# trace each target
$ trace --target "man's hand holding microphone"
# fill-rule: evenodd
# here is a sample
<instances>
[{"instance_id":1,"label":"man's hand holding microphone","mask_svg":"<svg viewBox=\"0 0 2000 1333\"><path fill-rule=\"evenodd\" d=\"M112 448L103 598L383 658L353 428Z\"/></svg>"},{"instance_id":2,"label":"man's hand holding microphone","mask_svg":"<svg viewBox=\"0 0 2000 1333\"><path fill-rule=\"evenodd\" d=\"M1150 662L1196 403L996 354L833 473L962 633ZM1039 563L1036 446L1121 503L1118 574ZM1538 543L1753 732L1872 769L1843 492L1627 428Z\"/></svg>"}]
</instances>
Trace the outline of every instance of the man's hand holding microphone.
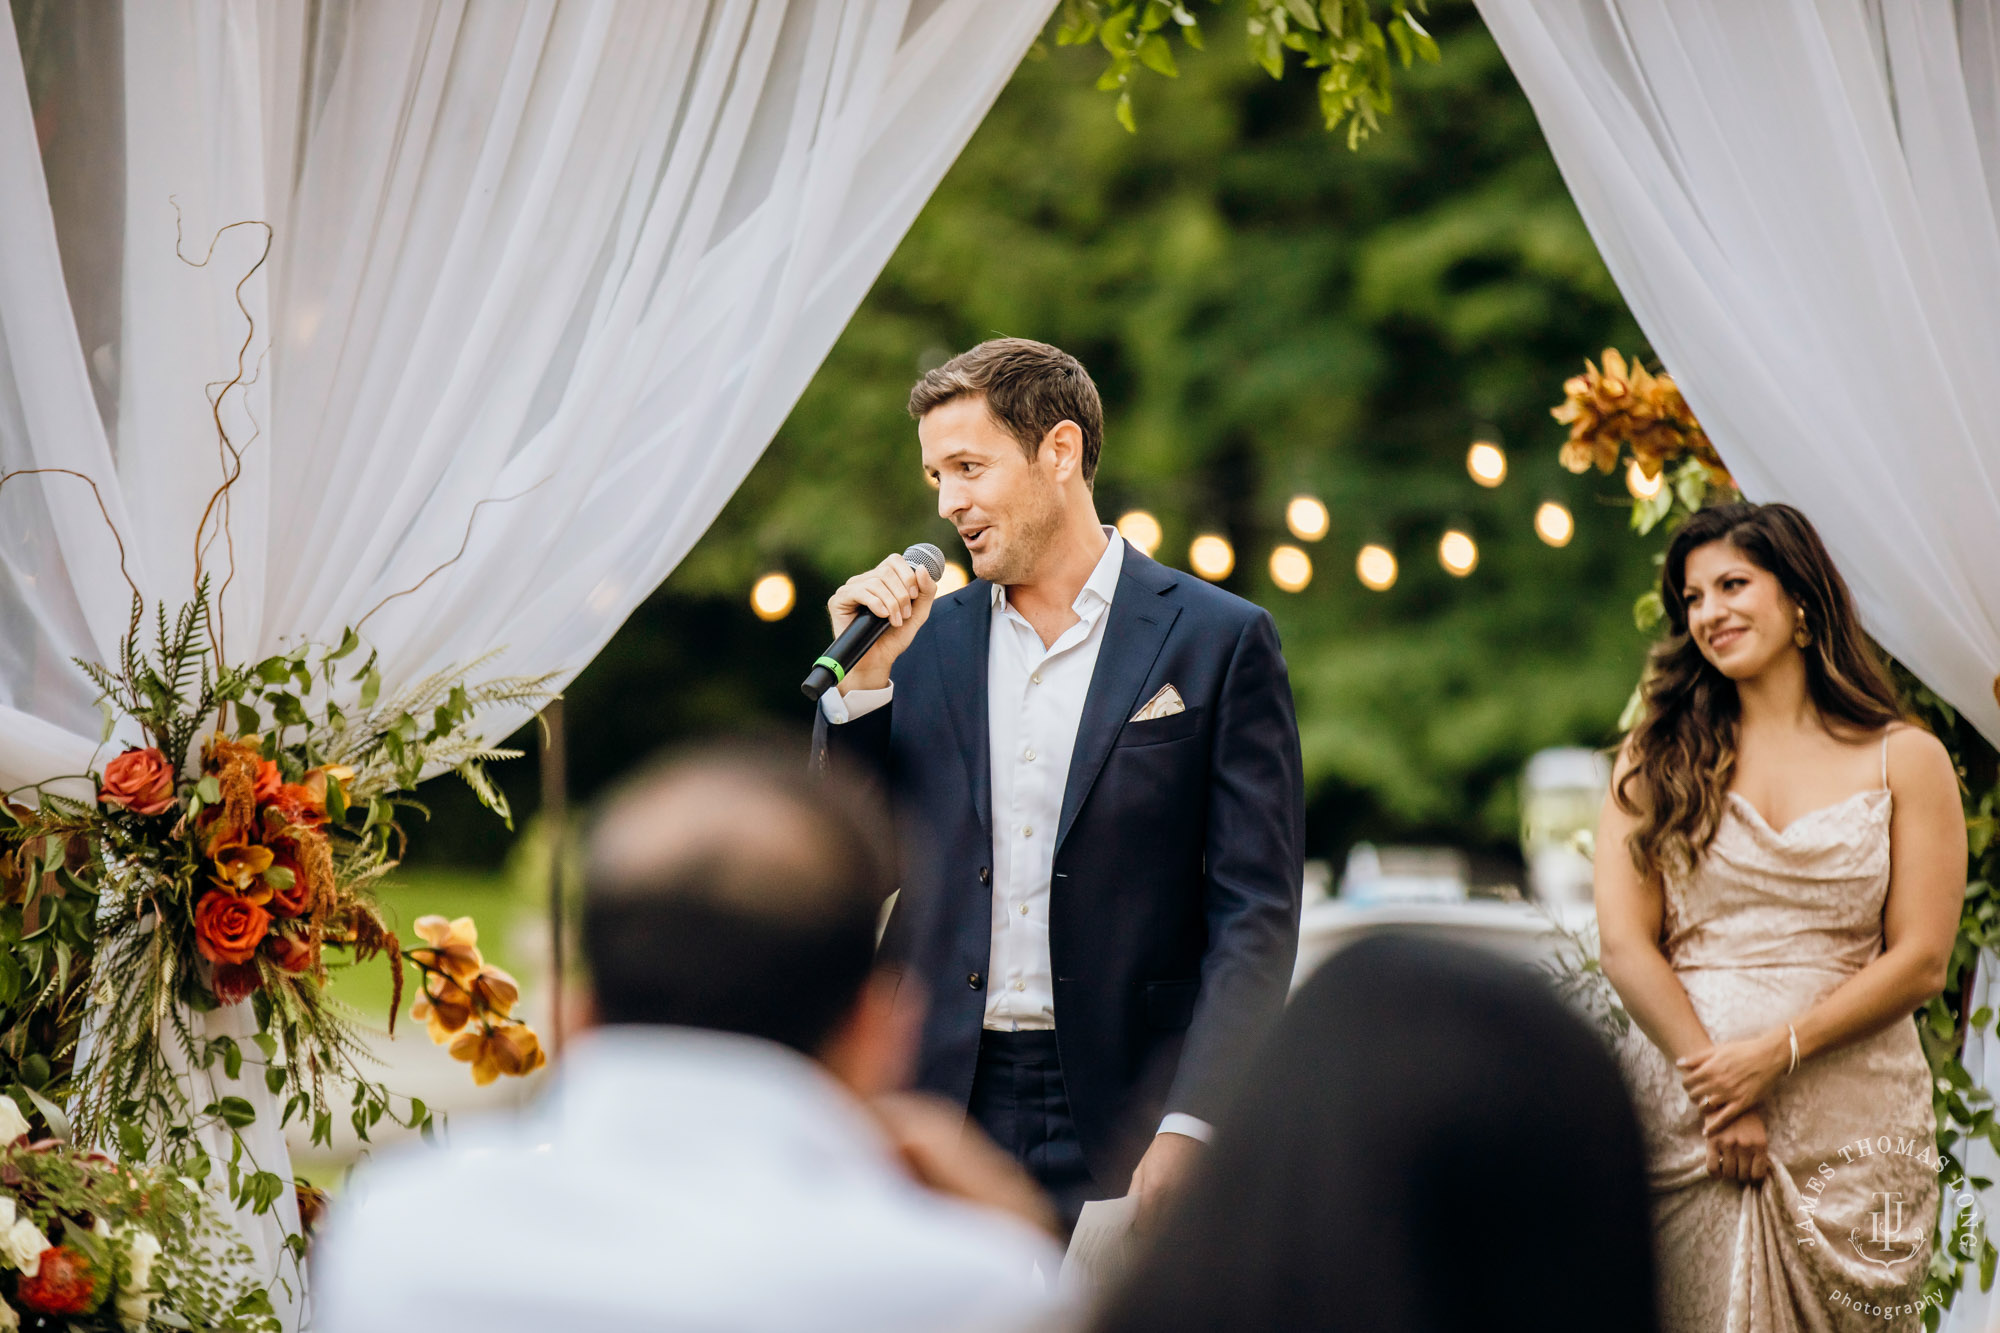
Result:
<instances>
[{"instance_id":1,"label":"man's hand holding microphone","mask_svg":"<svg viewBox=\"0 0 2000 1333\"><path fill-rule=\"evenodd\" d=\"M801 687L809 698L817 699L825 689L837 684L843 695L852 689L875 690L890 685L890 669L928 617L943 567L942 553L934 546L919 543L901 555L890 555L874 568L847 580L828 600L828 611L835 638Z\"/></svg>"}]
</instances>

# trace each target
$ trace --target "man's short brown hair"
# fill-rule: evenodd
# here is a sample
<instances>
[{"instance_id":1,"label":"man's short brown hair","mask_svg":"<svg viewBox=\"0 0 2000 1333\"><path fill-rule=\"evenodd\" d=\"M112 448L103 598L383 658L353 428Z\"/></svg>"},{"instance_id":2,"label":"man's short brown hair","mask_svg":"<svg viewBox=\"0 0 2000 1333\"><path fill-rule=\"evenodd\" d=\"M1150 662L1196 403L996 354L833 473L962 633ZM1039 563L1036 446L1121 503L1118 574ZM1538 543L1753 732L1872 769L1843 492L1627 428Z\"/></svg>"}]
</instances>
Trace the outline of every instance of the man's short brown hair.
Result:
<instances>
[{"instance_id":1,"label":"man's short brown hair","mask_svg":"<svg viewBox=\"0 0 2000 1333\"><path fill-rule=\"evenodd\" d=\"M1103 439L1101 402L1095 384L1079 361L1056 347L1029 339L1003 338L986 341L926 373L911 390L908 412L918 420L935 408L963 396L982 396L993 419L1019 442L1026 456L1033 460L1046 434L1064 419L1077 424L1082 436L1082 474L1086 484L1093 483Z\"/></svg>"}]
</instances>

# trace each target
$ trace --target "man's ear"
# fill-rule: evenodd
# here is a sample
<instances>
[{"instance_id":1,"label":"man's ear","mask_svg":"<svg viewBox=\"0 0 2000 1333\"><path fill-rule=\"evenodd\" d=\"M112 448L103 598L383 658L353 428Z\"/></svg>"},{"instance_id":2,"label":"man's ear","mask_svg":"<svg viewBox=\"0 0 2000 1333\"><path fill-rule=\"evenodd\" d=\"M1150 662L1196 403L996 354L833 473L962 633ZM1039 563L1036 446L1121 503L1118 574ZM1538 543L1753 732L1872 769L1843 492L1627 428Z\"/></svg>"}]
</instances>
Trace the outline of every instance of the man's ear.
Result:
<instances>
[{"instance_id":1,"label":"man's ear","mask_svg":"<svg viewBox=\"0 0 2000 1333\"><path fill-rule=\"evenodd\" d=\"M902 979L895 973L878 969L864 985L850 1013L819 1050L819 1059L832 1075L863 1100L907 1088L913 1075L923 1007L915 992L915 978ZM905 984L899 997L899 979Z\"/></svg>"},{"instance_id":2,"label":"man's ear","mask_svg":"<svg viewBox=\"0 0 2000 1333\"><path fill-rule=\"evenodd\" d=\"M1053 469L1054 479L1059 483L1065 483L1080 472L1083 461L1083 443L1080 427L1066 419L1059 422L1046 433L1040 446L1043 456L1047 457Z\"/></svg>"}]
</instances>

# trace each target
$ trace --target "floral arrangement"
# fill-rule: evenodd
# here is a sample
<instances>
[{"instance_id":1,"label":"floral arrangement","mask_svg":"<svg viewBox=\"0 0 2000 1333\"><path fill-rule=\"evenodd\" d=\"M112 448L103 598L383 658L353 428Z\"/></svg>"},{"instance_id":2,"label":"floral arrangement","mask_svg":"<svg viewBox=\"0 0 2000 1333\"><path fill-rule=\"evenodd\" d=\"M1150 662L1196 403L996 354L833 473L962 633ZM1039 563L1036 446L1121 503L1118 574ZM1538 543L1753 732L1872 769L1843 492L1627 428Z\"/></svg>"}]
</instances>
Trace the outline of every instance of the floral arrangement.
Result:
<instances>
[{"instance_id":1,"label":"floral arrangement","mask_svg":"<svg viewBox=\"0 0 2000 1333\"><path fill-rule=\"evenodd\" d=\"M0 1330L61 1327L76 1333L136 1333L149 1329L210 1329L262 1333L279 1327L267 1294L244 1277L252 1256L215 1215L212 1203L200 1189L162 1169L118 1164L99 1153L78 1151L55 1137L29 1142L30 1124L15 1101L0 1096Z\"/></svg>"},{"instance_id":2,"label":"floral arrangement","mask_svg":"<svg viewBox=\"0 0 2000 1333\"><path fill-rule=\"evenodd\" d=\"M201 1285L199 1265L248 1257L201 1209L211 1193L261 1215L290 1189L310 1220L325 1198L259 1164L243 1132L258 1116L252 1100L226 1091L236 1079L257 1078L282 1105L280 1124L307 1122L314 1143L330 1144L337 1091L360 1140L384 1119L428 1131L429 1109L366 1077L357 1017L326 992L330 965L385 959L395 984L387 1020L392 1036L408 960L424 979L419 1014L483 1084L545 1063L537 1035L513 1013L519 986L480 958L471 920L418 922L425 945L405 953L374 893L403 850L402 812L427 813L410 793L424 777L453 770L504 820L510 812L483 765L519 754L488 744L476 723L483 709L551 700L553 676L471 679L493 654L384 695L377 653L362 654L367 613L332 646L308 641L254 663L231 660L204 556L220 542L235 576L229 493L242 474L243 447L226 428L223 403L250 381L255 326L242 291L269 255L270 227L254 220L224 226L263 228L266 248L235 287L246 328L233 378L207 386L224 472L195 529L192 598L173 612L159 602L147 636L147 601L124 568L125 543L90 477L62 467L5 472L0 480L61 474L92 488L132 594L130 621L112 663L77 661L99 691L104 746L121 736L127 748L86 773L46 780L0 798L0 1125L22 1106L80 1149L115 1151L127 1166L75 1151L0 1151L0 1188L17 1188L0 1242L20 1303L85 1328L106 1297L129 1327L144 1325L146 1282L131 1276L148 1241L119 1242L121 1218L142 1218L159 1256L188 1255L182 1304L149 1317L169 1327L253 1327L236 1319L271 1310L220 1299L220 1278ZM24 1218L43 1230L61 1220L65 1243L33 1254ZM228 1004L244 1006L218 1025L199 1017ZM288 1236L291 1257L304 1255L305 1235Z\"/></svg>"},{"instance_id":3,"label":"floral arrangement","mask_svg":"<svg viewBox=\"0 0 2000 1333\"><path fill-rule=\"evenodd\" d=\"M1995 1016L1986 1008L1967 1011L1974 968L1982 953L2000 953L2000 835L2000 759L1973 729L1961 726L1956 711L1893 658L1889 664L1910 711L1945 742L1960 775L1970 851L1966 893L1945 992L1917 1014L1917 1030L1932 1071L1938 1157L1943 1180L1967 1180L1963 1157L1969 1144L1980 1139L2000 1151L2000 1122L1991 1098L1973 1079L1961 1059L1969 1036L1986 1031ZM1653 495L1632 497L1631 525L1638 534L1669 533L1706 502L1739 498L1733 481L1669 375L1653 373L1607 348L1600 368L1586 361L1586 373L1565 382L1565 399L1551 414L1570 428L1559 459L1570 471L1613 470L1627 447L1643 475L1668 479ZM1975 1267L1982 1291L1991 1289L2000 1254L1976 1212L1946 1209L1940 1215L1923 1297L1925 1327L1933 1331ZM1566 937L1559 948L1557 986L1595 1006L1606 989L1592 939ZM1639 630L1652 633L1665 617L1657 588L1641 593L1633 610ZM1624 731L1637 721L1641 695L1636 688L1619 725Z\"/></svg>"},{"instance_id":4,"label":"floral arrangement","mask_svg":"<svg viewBox=\"0 0 2000 1333\"><path fill-rule=\"evenodd\" d=\"M150 743L126 749L93 774L95 806L42 787L37 806L7 805L0 870L8 873L0 936L18 939L14 986L0 974L0 995L11 1000L17 1077L40 1109L66 1094L81 1143L119 1143L131 1159L165 1148L169 1162L201 1154L196 1130L216 1122L241 1130L255 1114L242 1097L190 1105L184 1070L216 1065L234 1079L247 1058L261 1064L268 1089L286 1097L283 1120L309 1116L315 1141L331 1141L330 1079L354 1085L351 1119L361 1138L385 1116L415 1126L429 1118L417 1101L398 1114L389 1091L363 1076L353 1019L325 995L330 953L358 962L384 956L396 982L388 1026L393 1030L406 956L425 979L423 1014L486 1083L499 1073L526 1074L544 1063L537 1036L511 1012L520 992L512 978L480 960L472 921L418 923L428 945L405 954L371 890L397 862L408 792L429 770L454 769L503 817L507 806L481 765L516 753L489 747L472 725L482 706L547 698L547 679L505 678L468 686L462 672L439 673L384 701L374 654L348 668L361 643L351 630L334 648L306 645L247 667L217 666L206 584L175 619L159 611L152 653L139 651L139 604L114 668L82 664L101 689L107 734L132 723ZM188 1015L247 999L256 1020L255 1051L197 1032ZM268 1172L231 1170L236 1201L267 1206L284 1185ZM96 1012L90 1042L77 1045L85 1002ZM343 683L352 702L344 711L332 697Z\"/></svg>"},{"instance_id":5,"label":"floral arrangement","mask_svg":"<svg viewBox=\"0 0 2000 1333\"><path fill-rule=\"evenodd\" d=\"M1585 373L1565 381L1565 398L1550 414L1569 428L1569 437L1561 449L1560 462L1571 472L1582 473L1594 466L1602 473L1612 473L1626 449L1646 479L1658 478L1670 465L1681 463L1673 478L1678 488L1684 477L1708 487L1733 489L1734 484L1713 445L1685 401L1672 375L1651 372L1636 358L1628 362L1616 348L1606 348L1601 355L1602 367L1586 360ZM1698 509L1703 500L1698 493L1686 506Z\"/></svg>"}]
</instances>

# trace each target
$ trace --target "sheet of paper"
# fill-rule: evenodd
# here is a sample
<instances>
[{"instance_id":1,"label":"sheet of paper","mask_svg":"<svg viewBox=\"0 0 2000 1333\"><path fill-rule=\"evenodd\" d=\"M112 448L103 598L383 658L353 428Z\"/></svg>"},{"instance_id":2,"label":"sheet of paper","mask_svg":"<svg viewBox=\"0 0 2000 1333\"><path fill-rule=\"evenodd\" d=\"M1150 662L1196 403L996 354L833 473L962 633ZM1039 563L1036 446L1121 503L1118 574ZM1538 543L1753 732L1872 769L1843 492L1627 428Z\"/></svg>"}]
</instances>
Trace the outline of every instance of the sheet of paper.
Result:
<instances>
[{"instance_id":1,"label":"sheet of paper","mask_svg":"<svg viewBox=\"0 0 2000 1333\"><path fill-rule=\"evenodd\" d=\"M1130 1196L1084 1203L1058 1278L1061 1289L1087 1295L1104 1290L1121 1276L1137 1251L1133 1231L1138 1202Z\"/></svg>"}]
</instances>

